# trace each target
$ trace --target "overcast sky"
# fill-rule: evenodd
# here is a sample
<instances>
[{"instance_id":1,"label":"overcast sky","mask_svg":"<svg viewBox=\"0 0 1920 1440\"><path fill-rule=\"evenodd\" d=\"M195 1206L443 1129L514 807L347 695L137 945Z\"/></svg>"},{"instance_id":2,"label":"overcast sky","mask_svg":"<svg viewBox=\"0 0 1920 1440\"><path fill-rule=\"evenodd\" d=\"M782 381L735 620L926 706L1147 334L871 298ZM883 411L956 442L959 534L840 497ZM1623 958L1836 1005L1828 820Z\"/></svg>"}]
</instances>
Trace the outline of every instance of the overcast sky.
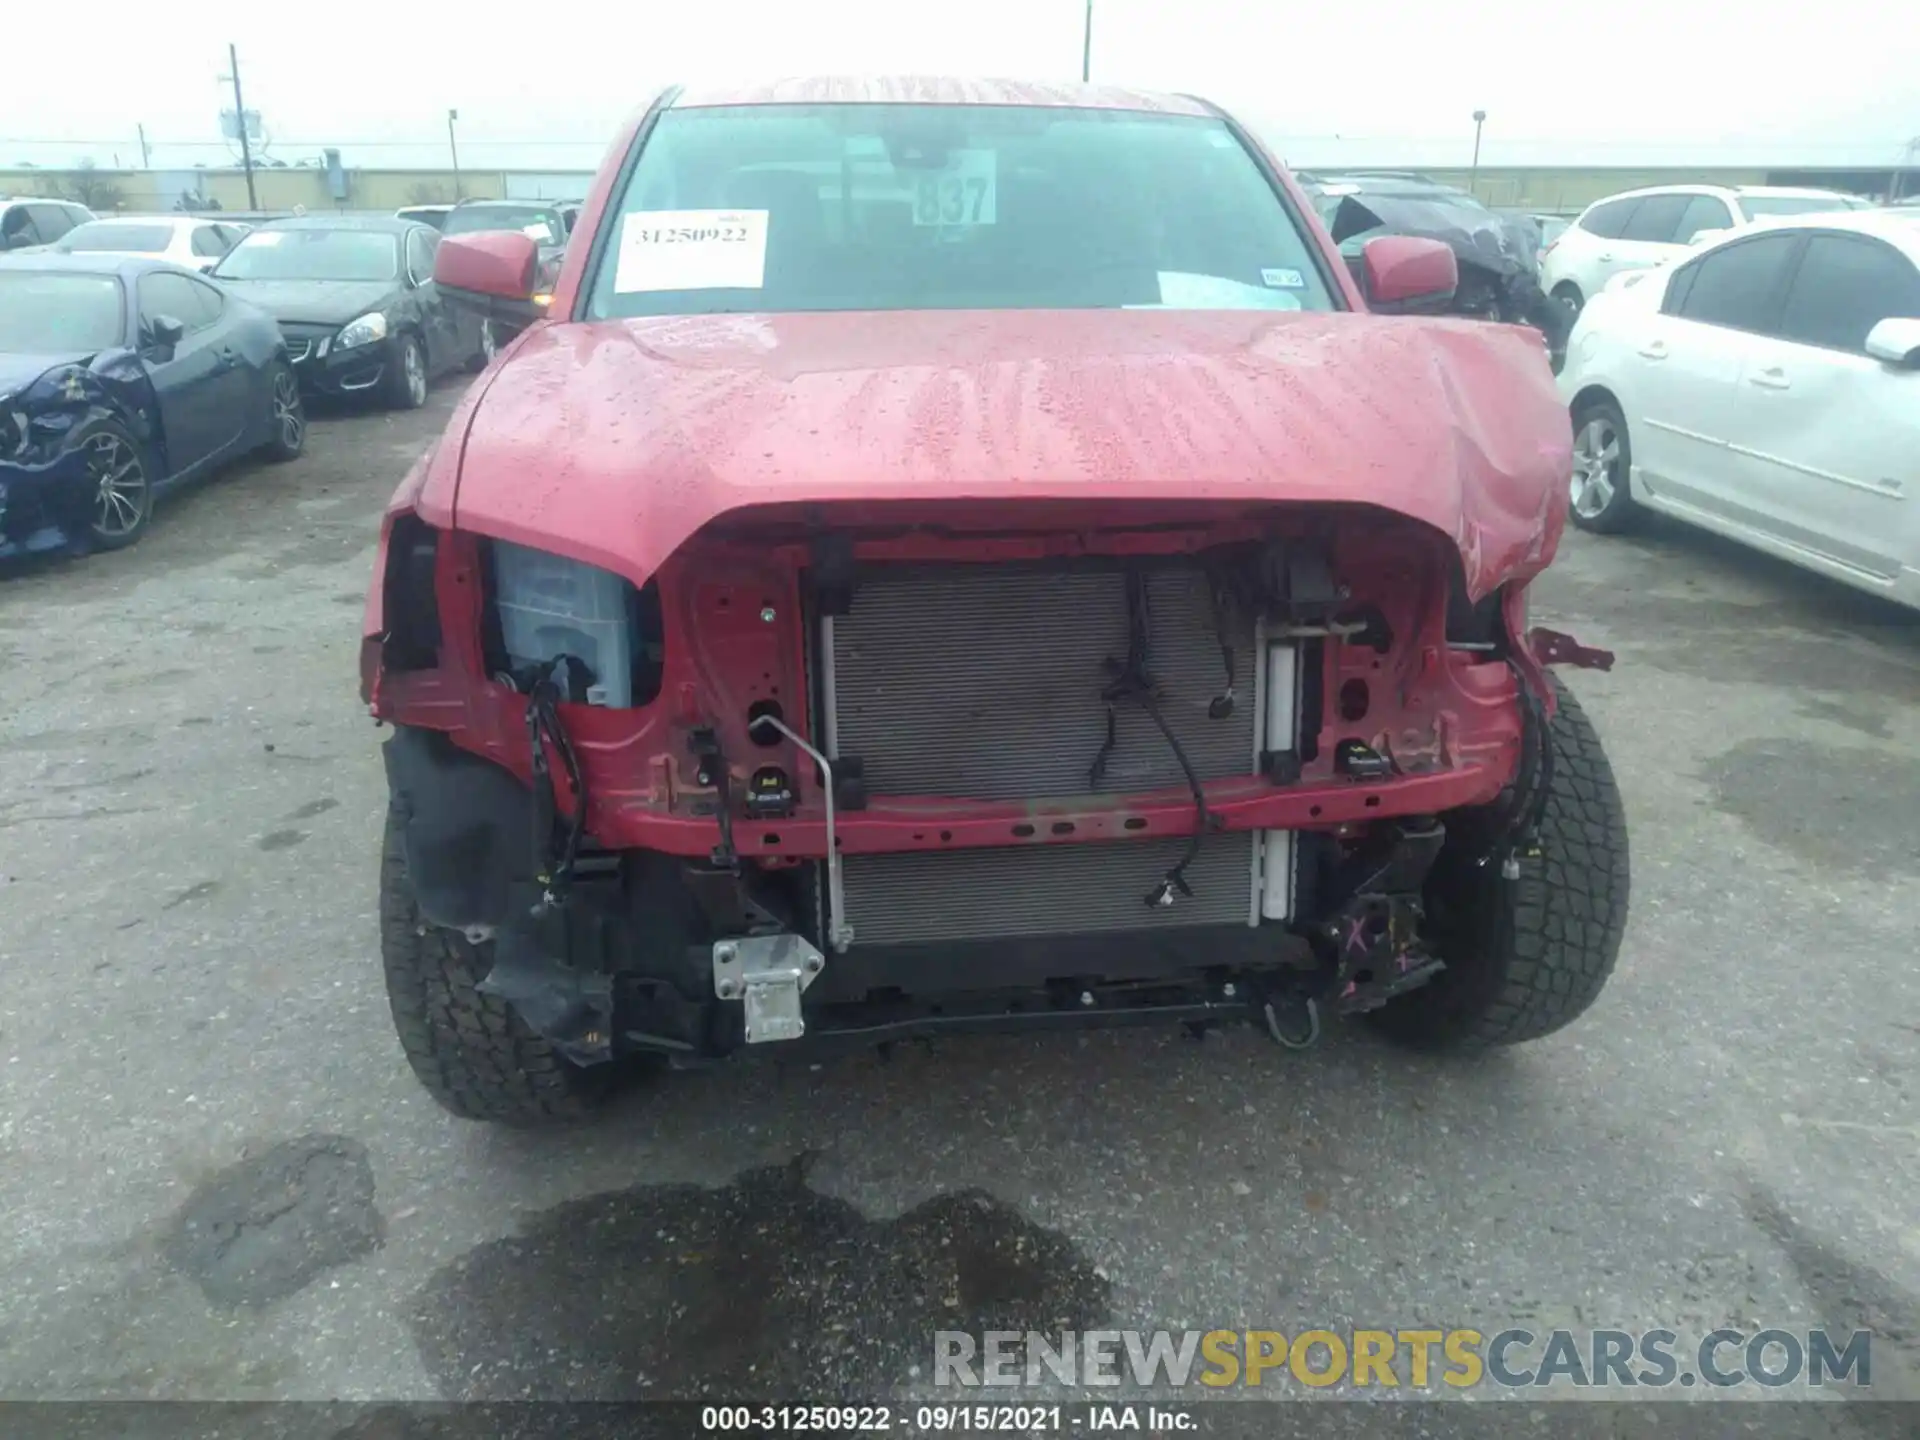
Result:
<instances>
[{"instance_id":1,"label":"overcast sky","mask_svg":"<svg viewBox=\"0 0 1920 1440\"><path fill-rule=\"evenodd\" d=\"M447 108L457 106L463 164L527 169L593 167L614 126L664 82L813 73L961 73L1026 78L1078 78L1084 0L714 0L420 5L397 0L253 0L232 6L153 6L150 0L86 0L85 29L117 43L88 46L86 64L27 63L19 46L0 80L0 162L139 164L136 126L144 122L156 166L225 161L217 129L228 40L239 45L247 106L263 113L271 157L293 162L336 144L349 165L444 165ZM1920 29L1911 0L1822 0L1818 5L1689 0L1447 4L1392 0L1312 6L1245 0L1094 0L1094 80L1203 93L1242 113L1294 163L1464 164L1471 154L1474 109L1488 111L1482 163L1896 163L1920 129Z\"/></svg>"}]
</instances>

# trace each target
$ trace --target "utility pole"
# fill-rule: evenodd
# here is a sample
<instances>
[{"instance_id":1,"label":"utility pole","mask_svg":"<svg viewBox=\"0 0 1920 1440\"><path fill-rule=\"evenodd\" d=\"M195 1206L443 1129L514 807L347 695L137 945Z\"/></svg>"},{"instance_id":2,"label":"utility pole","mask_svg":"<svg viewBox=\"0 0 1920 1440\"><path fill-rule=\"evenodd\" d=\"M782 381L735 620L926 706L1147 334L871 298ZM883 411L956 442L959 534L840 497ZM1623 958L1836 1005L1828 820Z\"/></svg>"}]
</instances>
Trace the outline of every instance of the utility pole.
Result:
<instances>
[{"instance_id":1,"label":"utility pole","mask_svg":"<svg viewBox=\"0 0 1920 1440\"><path fill-rule=\"evenodd\" d=\"M236 46L230 43L230 77L232 82L237 130L239 137L246 179L250 209L257 212L259 208L255 187L253 167L247 131L247 122L242 93L240 70L238 64Z\"/></svg>"},{"instance_id":2,"label":"utility pole","mask_svg":"<svg viewBox=\"0 0 1920 1440\"><path fill-rule=\"evenodd\" d=\"M450 108L447 113L447 124L452 161L453 175L456 202L462 199L460 172L455 131L455 123L458 118L458 110Z\"/></svg>"},{"instance_id":3,"label":"utility pole","mask_svg":"<svg viewBox=\"0 0 1920 1440\"><path fill-rule=\"evenodd\" d=\"M1093 15L1093 0L1086 0L1083 34L1083 54L1082 77L1083 83L1090 81L1091 34Z\"/></svg>"},{"instance_id":4,"label":"utility pole","mask_svg":"<svg viewBox=\"0 0 1920 1440\"><path fill-rule=\"evenodd\" d=\"M1477 173L1481 144L1482 128L1487 117L1485 110L1474 110L1472 117L1475 123L1475 133L1470 175L1469 192L1473 193L1477 184Z\"/></svg>"},{"instance_id":5,"label":"utility pole","mask_svg":"<svg viewBox=\"0 0 1920 1440\"><path fill-rule=\"evenodd\" d=\"M1916 156L1920 154L1920 136L1915 136L1908 141L1904 149L1902 168L1895 170L1891 180L1888 202L1890 204L1901 199L1905 192L1906 171L1912 167Z\"/></svg>"},{"instance_id":6,"label":"utility pole","mask_svg":"<svg viewBox=\"0 0 1920 1440\"><path fill-rule=\"evenodd\" d=\"M149 168L149 146L145 136L143 124L137 124L137 128L141 153L141 164L143 169Z\"/></svg>"}]
</instances>

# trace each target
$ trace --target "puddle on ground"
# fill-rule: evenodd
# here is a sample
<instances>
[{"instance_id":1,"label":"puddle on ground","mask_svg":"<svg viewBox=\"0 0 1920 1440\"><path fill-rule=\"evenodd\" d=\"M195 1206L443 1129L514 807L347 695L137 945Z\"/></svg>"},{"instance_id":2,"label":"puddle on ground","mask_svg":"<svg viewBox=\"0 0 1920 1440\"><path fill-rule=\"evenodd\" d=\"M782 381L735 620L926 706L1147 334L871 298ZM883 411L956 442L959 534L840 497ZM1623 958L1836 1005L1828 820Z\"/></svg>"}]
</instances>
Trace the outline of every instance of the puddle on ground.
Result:
<instances>
[{"instance_id":1,"label":"puddle on ground","mask_svg":"<svg viewBox=\"0 0 1920 1440\"><path fill-rule=\"evenodd\" d=\"M1820 745L1787 737L1743 741L1703 767L1703 777L1712 787L1715 807L1742 820L1759 837L1819 866L1880 880L1920 872L1920 830L1913 821L1920 808L1920 778L1910 756L1888 749Z\"/></svg>"},{"instance_id":2,"label":"puddle on ground","mask_svg":"<svg viewBox=\"0 0 1920 1440\"><path fill-rule=\"evenodd\" d=\"M520 1234L478 1247L436 1274L420 1292L410 1319L422 1361L446 1398L610 1400L727 1397L871 1400L930 1371L936 1330L1086 1329L1106 1321L1110 1288L1065 1236L1035 1225L987 1193L942 1194L894 1220L869 1220L850 1205L807 1188L803 1160L744 1173L721 1190L685 1185L643 1186L569 1202L525 1221Z\"/></svg>"}]
</instances>

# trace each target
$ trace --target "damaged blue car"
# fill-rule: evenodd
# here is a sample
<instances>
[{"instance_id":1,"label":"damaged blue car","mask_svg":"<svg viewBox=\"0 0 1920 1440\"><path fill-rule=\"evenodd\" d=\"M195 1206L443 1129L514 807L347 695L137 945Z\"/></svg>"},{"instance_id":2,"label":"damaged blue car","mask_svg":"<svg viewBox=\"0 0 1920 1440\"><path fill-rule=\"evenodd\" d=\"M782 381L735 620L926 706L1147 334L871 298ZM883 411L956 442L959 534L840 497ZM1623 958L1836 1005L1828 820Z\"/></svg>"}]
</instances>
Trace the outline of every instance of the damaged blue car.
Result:
<instances>
[{"instance_id":1,"label":"damaged blue car","mask_svg":"<svg viewBox=\"0 0 1920 1440\"><path fill-rule=\"evenodd\" d=\"M136 542L150 522L155 501L169 490L256 450L276 460L294 459L305 445L306 420L282 335L272 317L178 266L146 259L35 253L0 257L0 561L46 552L118 549Z\"/></svg>"}]
</instances>

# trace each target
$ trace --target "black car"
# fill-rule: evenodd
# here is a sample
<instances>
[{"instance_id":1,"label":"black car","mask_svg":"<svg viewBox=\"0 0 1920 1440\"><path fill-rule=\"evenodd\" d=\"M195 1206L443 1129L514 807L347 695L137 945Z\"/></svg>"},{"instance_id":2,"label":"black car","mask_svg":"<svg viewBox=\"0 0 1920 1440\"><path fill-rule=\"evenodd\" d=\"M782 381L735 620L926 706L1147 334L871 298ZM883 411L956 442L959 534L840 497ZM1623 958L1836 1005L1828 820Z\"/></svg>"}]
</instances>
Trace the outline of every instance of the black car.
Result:
<instances>
[{"instance_id":1,"label":"black car","mask_svg":"<svg viewBox=\"0 0 1920 1440\"><path fill-rule=\"evenodd\" d=\"M396 409L423 406L431 378L459 368L483 368L494 352L494 329L472 310L446 304L432 278L439 233L427 225L395 218L367 216L309 216L268 222L249 232L209 273L220 284L277 318L302 389L332 396L373 395Z\"/></svg>"},{"instance_id":2,"label":"black car","mask_svg":"<svg viewBox=\"0 0 1920 1440\"><path fill-rule=\"evenodd\" d=\"M306 422L283 341L274 319L179 266L142 258L40 253L0 258L0 559L64 550L115 549L135 542L148 525L156 498L167 490L257 449L278 460L299 455Z\"/></svg>"},{"instance_id":3,"label":"black car","mask_svg":"<svg viewBox=\"0 0 1920 1440\"><path fill-rule=\"evenodd\" d=\"M1465 190L1406 172L1350 172L1338 174L1314 173L1297 176L1336 245L1357 276L1364 244L1380 235L1399 234L1439 240L1453 248L1459 265L1459 284L1449 312L1499 322L1531 325L1542 332L1557 368L1571 324L1563 309L1545 295L1539 284L1540 228L1530 217L1497 213Z\"/></svg>"}]
</instances>

